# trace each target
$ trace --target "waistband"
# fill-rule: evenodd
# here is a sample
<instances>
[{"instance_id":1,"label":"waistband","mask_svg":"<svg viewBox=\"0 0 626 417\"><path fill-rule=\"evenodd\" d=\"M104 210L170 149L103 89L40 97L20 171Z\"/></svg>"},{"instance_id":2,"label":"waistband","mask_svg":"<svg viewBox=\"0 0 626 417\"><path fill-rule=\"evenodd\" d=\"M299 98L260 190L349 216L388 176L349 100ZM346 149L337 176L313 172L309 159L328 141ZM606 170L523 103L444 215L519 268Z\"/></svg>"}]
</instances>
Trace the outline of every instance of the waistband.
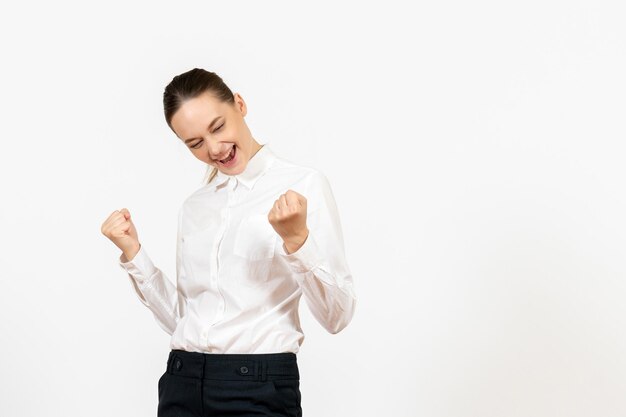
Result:
<instances>
[{"instance_id":1,"label":"waistband","mask_svg":"<svg viewBox=\"0 0 626 417\"><path fill-rule=\"evenodd\" d=\"M271 379L300 379L296 353L291 352L273 353L245 354L203 353L172 349L169 354L166 372L170 374L203 379L218 380L241 380L264 381Z\"/></svg>"}]
</instances>

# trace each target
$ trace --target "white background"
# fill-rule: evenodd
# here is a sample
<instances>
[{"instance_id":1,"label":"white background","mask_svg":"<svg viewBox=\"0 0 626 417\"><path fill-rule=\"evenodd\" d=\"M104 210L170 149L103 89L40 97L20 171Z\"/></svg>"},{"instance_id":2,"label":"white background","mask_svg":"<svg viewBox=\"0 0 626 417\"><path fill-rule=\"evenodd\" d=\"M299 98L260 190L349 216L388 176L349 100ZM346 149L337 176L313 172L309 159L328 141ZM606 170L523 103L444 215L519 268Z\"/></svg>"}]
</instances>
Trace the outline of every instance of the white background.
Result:
<instances>
[{"instance_id":1,"label":"white background","mask_svg":"<svg viewBox=\"0 0 626 417\"><path fill-rule=\"evenodd\" d=\"M154 2L31 2L0 5L1 177L0 416L156 416L158 378L165 371L169 338L134 294L127 276L117 263L120 251L100 233L100 226L113 210L128 207L154 263L174 281L176 212L183 199L201 185L206 169L167 128L162 109L162 91L173 76L198 66L218 73L249 105L248 124L259 143L268 143L282 157L320 169L330 180L342 218L347 254L359 300L352 324L335 336L325 332L302 302L300 311L306 339L298 355L304 416L498 417L505 416L626 416L626 193L625 189L626 15L619 1L478 1L420 2Z\"/></svg>"}]
</instances>

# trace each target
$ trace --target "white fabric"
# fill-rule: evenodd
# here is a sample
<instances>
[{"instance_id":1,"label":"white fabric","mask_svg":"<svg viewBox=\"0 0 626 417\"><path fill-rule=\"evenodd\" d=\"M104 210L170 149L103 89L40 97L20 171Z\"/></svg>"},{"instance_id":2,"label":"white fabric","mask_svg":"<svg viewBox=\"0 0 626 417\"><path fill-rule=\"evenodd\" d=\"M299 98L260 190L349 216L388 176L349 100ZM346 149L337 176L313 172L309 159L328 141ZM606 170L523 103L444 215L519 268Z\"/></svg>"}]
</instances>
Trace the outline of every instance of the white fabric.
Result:
<instances>
[{"instance_id":1,"label":"white fabric","mask_svg":"<svg viewBox=\"0 0 626 417\"><path fill-rule=\"evenodd\" d=\"M337 208L329 182L322 173L312 168L298 165L275 155L267 143L250 160L242 174L232 176L219 172L211 182L201 187L186 198L179 210L176 264L176 286L155 266L143 244L131 262L121 253L118 264L128 273L132 286L142 303L152 311L157 322L171 337L170 348L209 353L254 353L297 352L304 339L298 315L298 306L302 293L313 316L329 333L336 333L346 327L353 317L356 301L352 276L345 258L343 236ZM299 192L307 199L307 225L309 235L304 244L294 253L287 255L282 240L269 223L268 214L277 198L289 189Z\"/></svg>"}]
</instances>

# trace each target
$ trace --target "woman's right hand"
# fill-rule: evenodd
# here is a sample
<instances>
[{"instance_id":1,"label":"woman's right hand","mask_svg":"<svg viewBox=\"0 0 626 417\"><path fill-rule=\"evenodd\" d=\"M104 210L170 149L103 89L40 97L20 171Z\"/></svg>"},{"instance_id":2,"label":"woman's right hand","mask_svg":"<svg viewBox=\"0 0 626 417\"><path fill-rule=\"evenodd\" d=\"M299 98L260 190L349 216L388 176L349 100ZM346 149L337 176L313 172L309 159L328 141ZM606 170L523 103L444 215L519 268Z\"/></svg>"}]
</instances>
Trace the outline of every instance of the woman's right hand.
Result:
<instances>
[{"instance_id":1,"label":"woman's right hand","mask_svg":"<svg viewBox=\"0 0 626 417\"><path fill-rule=\"evenodd\" d=\"M140 246L136 229L131 219L130 213L125 207L120 210L115 210L104 222L101 227L101 232L108 238L121 250L122 250L128 261L132 260L139 250Z\"/></svg>"}]
</instances>

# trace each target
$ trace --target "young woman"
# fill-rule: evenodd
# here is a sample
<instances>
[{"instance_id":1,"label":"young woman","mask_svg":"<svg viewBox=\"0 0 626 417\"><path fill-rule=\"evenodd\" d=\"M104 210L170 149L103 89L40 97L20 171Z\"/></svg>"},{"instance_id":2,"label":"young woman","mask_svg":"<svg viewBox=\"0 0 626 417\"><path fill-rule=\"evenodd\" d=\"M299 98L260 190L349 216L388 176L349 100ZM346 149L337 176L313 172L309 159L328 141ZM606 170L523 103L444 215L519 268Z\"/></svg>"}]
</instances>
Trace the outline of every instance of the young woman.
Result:
<instances>
[{"instance_id":1,"label":"young woman","mask_svg":"<svg viewBox=\"0 0 626 417\"><path fill-rule=\"evenodd\" d=\"M267 144L260 145L252 135L244 119L247 113L246 104L240 94L233 94L217 74L196 68L172 78L164 93L165 118L170 128L195 157L213 168L206 183L186 198L179 209L176 263L176 287L153 263L144 245L140 244L129 210L124 208L113 212L102 226L102 231L122 251L119 260L141 302L151 310L159 326L171 336L170 351L165 372L158 381L158 417L211 416L302 416L299 377L296 354L304 339L297 310L302 293L313 316L327 331L334 334L346 327L353 317L356 300L352 277L345 258L343 237L337 208L329 182L320 171L293 163L276 155Z\"/></svg>"}]
</instances>

